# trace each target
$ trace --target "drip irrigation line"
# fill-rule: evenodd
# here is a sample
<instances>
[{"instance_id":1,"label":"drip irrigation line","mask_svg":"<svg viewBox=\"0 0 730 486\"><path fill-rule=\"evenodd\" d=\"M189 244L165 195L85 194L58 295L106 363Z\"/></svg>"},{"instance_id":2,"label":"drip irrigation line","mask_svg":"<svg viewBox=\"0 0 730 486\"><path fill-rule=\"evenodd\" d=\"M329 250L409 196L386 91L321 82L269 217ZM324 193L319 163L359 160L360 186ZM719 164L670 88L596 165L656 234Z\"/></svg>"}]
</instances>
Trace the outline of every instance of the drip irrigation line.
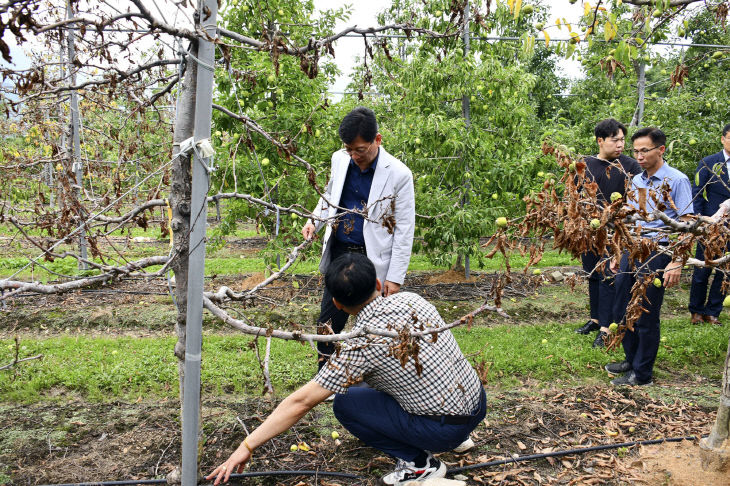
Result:
<instances>
[{"instance_id":1,"label":"drip irrigation line","mask_svg":"<svg viewBox=\"0 0 730 486\"><path fill-rule=\"evenodd\" d=\"M470 470L551 457L555 457L628 447L639 445L652 445L667 442L680 442L686 440L695 440L701 437L693 436L685 436L674 438L666 438L609 444L529 455L506 459L486 462L448 469L446 474L451 475ZM301 470L275 470L273 471L264 471L250 472L230 475L230 479L240 479L256 477L277 476L323 476L357 480L365 480L362 476L348 473L333 471ZM150 480L130 480L95 482L79 483L48 484L42 486L113 486L147 484L167 484L167 479L154 479ZM702 438L708 436L703 434Z\"/></svg>"},{"instance_id":2,"label":"drip irrigation line","mask_svg":"<svg viewBox=\"0 0 730 486\"><path fill-rule=\"evenodd\" d=\"M649 445L658 444L666 442L680 442L686 440L695 440L700 437L695 436L687 436L675 438L667 438L639 441L634 441L615 444L606 444L583 448L579 448L545 453L535 454L506 459L480 463L449 469L446 474L454 474L469 470L478 469L494 466L521 462L550 457L559 457L568 455L581 454L589 452L606 450L639 445Z\"/></svg>"},{"instance_id":3,"label":"drip irrigation line","mask_svg":"<svg viewBox=\"0 0 730 486\"><path fill-rule=\"evenodd\" d=\"M273 471L262 471L232 474L230 476L231 480L256 477L277 476L305 476L332 477L357 480L364 480L365 478L354 474L332 471L304 470L275 470ZM98 482L76 483L49 484L41 486L116 486L127 485L150 484L166 484L168 479L154 479L150 480L127 480Z\"/></svg>"}]
</instances>

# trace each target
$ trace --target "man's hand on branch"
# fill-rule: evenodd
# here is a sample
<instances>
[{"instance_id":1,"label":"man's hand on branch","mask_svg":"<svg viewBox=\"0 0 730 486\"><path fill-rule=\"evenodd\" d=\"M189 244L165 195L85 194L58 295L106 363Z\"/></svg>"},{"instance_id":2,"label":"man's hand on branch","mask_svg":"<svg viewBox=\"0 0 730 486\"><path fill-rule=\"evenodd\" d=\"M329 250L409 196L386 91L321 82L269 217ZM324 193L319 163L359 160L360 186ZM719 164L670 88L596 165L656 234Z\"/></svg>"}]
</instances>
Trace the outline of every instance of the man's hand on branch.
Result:
<instances>
[{"instance_id":1,"label":"man's hand on branch","mask_svg":"<svg viewBox=\"0 0 730 486\"><path fill-rule=\"evenodd\" d=\"M609 265L610 271L614 274L618 273L619 268L620 264L620 260L614 257L610 259L610 263Z\"/></svg>"},{"instance_id":2,"label":"man's hand on branch","mask_svg":"<svg viewBox=\"0 0 730 486\"><path fill-rule=\"evenodd\" d=\"M384 296L387 297L398 292L401 286L400 284L395 283L388 280L386 280L384 285L383 292Z\"/></svg>"},{"instance_id":3,"label":"man's hand on branch","mask_svg":"<svg viewBox=\"0 0 730 486\"><path fill-rule=\"evenodd\" d=\"M307 222L303 227L302 230L302 234L305 240L309 240L313 238L315 233L315 226L311 222Z\"/></svg>"},{"instance_id":4,"label":"man's hand on branch","mask_svg":"<svg viewBox=\"0 0 730 486\"><path fill-rule=\"evenodd\" d=\"M722 217L730 212L730 198L721 203L717 211L711 217L714 222L721 221Z\"/></svg>"},{"instance_id":5,"label":"man's hand on branch","mask_svg":"<svg viewBox=\"0 0 730 486\"><path fill-rule=\"evenodd\" d=\"M670 288L678 284L680 279L682 267L682 262L676 262L672 261L674 262L670 262L664 270L664 288Z\"/></svg>"}]
</instances>

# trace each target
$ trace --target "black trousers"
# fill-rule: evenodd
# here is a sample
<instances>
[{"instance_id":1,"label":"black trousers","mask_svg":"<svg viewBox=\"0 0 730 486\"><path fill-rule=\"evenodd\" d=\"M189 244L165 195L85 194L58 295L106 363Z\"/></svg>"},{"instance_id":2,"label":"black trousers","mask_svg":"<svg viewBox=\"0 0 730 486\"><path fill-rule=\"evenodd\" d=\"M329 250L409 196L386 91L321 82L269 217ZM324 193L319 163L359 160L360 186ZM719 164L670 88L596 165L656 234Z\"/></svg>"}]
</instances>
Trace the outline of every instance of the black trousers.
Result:
<instances>
[{"instance_id":1,"label":"black trousers","mask_svg":"<svg viewBox=\"0 0 730 486\"><path fill-rule=\"evenodd\" d=\"M339 334L344 328L350 315L345 312L336 308L332 299L332 295L325 286L323 292L320 315L318 319L318 323L317 330L318 334L329 334L330 329L335 334ZM364 245L361 249L345 245L337 241L333 234L332 237L331 261L344 254L350 252L357 252L365 254L365 249ZM335 343L317 342L318 358L318 366L320 370L335 351Z\"/></svg>"}]
</instances>

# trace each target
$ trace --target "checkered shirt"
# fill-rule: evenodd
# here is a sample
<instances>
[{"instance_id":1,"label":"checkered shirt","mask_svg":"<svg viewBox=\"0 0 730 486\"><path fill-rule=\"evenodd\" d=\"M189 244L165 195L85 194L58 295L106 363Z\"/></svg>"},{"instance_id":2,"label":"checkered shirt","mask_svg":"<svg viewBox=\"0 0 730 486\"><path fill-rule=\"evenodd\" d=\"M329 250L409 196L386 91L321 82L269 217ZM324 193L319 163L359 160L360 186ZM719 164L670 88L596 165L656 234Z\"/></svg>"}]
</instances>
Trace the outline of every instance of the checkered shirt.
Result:
<instances>
[{"instance_id":1,"label":"checkered shirt","mask_svg":"<svg viewBox=\"0 0 730 486\"><path fill-rule=\"evenodd\" d=\"M364 380L373 388L391 395L408 413L420 415L470 415L477 409L482 386L476 373L462 353L451 332L447 330L438 334L434 341L434 336L394 338L372 335L363 336L342 342L339 351L333 354L314 379L321 386L336 393L346 393L349 386ZM386 298L379 296L360 311L357 315L353 330L361 329L366 326L372 329L400 332L410 329L416 332L445 325L435 307L418 295L407 292L400 292ZM417 360L412 356L417 350Z\"/></svg>"}]
</instances>

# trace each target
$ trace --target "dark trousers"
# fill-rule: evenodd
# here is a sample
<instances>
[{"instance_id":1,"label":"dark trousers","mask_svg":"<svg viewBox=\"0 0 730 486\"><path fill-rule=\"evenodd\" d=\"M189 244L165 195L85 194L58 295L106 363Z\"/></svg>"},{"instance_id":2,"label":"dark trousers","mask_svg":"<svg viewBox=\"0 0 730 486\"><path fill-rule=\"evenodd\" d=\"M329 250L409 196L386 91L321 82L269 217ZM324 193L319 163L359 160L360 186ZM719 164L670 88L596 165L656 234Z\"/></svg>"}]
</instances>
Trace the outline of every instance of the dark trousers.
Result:
<instances>
[{"instance_id":1,"label":"dark trousers","mask_svg":"<svg viewBox=\"0 0 730 486\"><path fill-rule=\"evenodd\" d=\"M688 307L690 312L700 314L718 317L722 309L725 296L721 290L724 277L723 273L717 269L708 293L708 286L710 278L712 272L712 268L700 267L695 267L692 277ZM705 260L703 245L698 242L696 250L696 258L701 261Z\"/></svg>"},{"instance_id":2,"label":"dark trousers","mask_svg":"<svg viewBox=\"0 0 730 486\"><path fill-rule=\"evenodd\" d=\"M425 451L438 452L449 451L461 444L484 418L486 414L486 396L482 388L479 408L461 424L451 424L411 414L404 410L394 398L383 392L370 388L350 388L347 393L335 395L333 406L334 415L347 430L369 446L406 461L412 461Z\"/></svg>"},{"instance_id":3,"label":"dark trousers","mask_svg":"<svg viewBox=\"0 0 730 486\"><path fill-rule=\"evenodd\" d=\"M642 307L646 310L634 324L634 331L626 331L623 340L623 346L626 359L631 365L639 381L649 381L652 377L653 368L660 342L660 313L665 289L663 284L659 289L650 282L646 288L646 294L641 303ZM627 306L630 300L632 287L638 278L643 279L648 274L652 274L659 270L664 269L671 261L670 256L653 252L645 262L636 261L636 268L632 268L626 253L622 256L619 273L615 278L616 296L614 311L617 322L624 319ZM657 274L659 278L663 281L663 274Z\"/></svg>"},{"instance_id":4,"label":"dark trousers","mask_svg":"<svg viewBox=\"0 0 730 486\"><path fill-rule=\"evenodd\" d=\"M320 315L318 319L318 334L328 334L327 326L329 325L335 334L339 334L344 328L350 315L345 312L336 308L332 299L332 295L325 286L323 292ZM335 351L335 343L317 342L318 358L318 366L320 370ZM349 251L347 247L338 243L334 235L332 237L331 261ZM364 246L361 252L365 253Z\"/></svg>"},{"instance_id":5,"label":"dark trousers","mask_svg":"<svg viewBox=\"0 0 730 486\"><path fill-rule=\"evenodd\" d=\"M588 282L590 313L591 320L597 320L601 327L608 327L614 320L613 315L613 311L615 296L615 288L613 275L611 275L608 265L602 266L598 270L594 270L601 260L606 260L605 256L600 257L592 252L586 252L581 255L583 269L588 275Z\"/></svg>"}]
</instances>

